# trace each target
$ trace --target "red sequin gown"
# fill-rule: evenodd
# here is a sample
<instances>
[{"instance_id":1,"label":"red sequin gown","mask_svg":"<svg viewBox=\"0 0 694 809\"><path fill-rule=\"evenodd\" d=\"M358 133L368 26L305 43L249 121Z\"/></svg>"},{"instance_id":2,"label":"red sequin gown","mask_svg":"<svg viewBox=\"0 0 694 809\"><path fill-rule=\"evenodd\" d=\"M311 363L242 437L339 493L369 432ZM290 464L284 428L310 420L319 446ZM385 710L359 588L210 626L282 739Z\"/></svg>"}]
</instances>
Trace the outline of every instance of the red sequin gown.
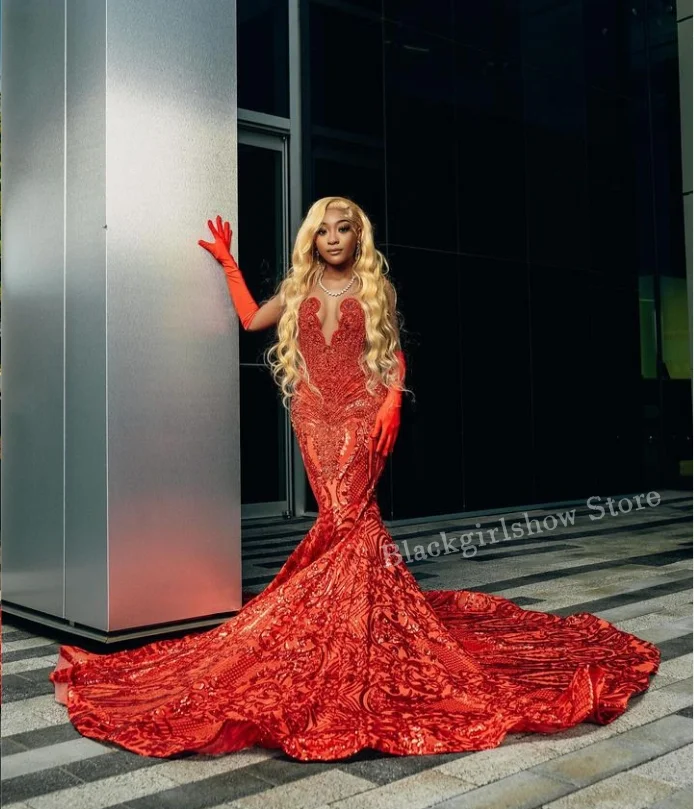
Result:
<instances>
[{"instance_id":1,"label":"red sequin gown","mask_svg":"<svg viewBox=\"0 0 694 809\"><path fill-rule=\"evenodd\" d=\"M320 301L309 296L299 308L299 340L318 396L303 383L292 403L291 418L320 511L316 521L268 587L225 623L206 632L149 643L141 648L101 655L62 645L57 667L51 674L57 700L67 705L70 720L84 736L113 743L143 755L165 757L186 751L224 754L253 744L281 749L296 759L336 760L368 747L393 754L429 754L497 747L511 731L557 732L584 721L607 724L625 711L629 697L646 689L661 660L658 648L589 613L580 613L564 618L521 608L505 598L474 591L422 591L404 563L393 563L394 544L381 519L373 491L384 462L378 461L370 482L367 478L367 440L386 389L370 397L359 362L365 339L364 312L356 298L343 299L339 324L328 345L317 316Z\"/></svg>"}]
</instances>

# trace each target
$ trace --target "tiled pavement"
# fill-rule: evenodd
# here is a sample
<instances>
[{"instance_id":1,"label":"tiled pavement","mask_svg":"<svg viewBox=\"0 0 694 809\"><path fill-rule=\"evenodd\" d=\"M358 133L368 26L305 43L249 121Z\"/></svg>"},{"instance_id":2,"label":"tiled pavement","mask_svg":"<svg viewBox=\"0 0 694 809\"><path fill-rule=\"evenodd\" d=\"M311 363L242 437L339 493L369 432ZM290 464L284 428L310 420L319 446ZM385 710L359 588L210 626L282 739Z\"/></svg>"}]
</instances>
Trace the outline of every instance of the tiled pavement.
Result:
<instances>
[{"instance_id":1,"label":"tiled pavement","mask_svg":"<svg viewBox=\"0 0 694 809\"><path fill-rule=\"evenodd\" d=\"M143 757L81 737L66 720L65 708L55 702L48 675L57 661L57 638L21 629L6 615L3 629L2 806L11 809L156 809L260 808L267 809L368 809L467 808L556 809L660 807L692 807L692 498L685 492L661 492L662 502L657 507L592 522L587 507L576 507L574 525L480 547L470 559L454 553L410 565L424 589L465 588L503 595L524 606L563 615L588 610L660 646L663 662L648 691L631 699L627 712L608 726L585 723L559 734L513 734L496 749L436 756L396 757L368 751L340 763L298 762L281 753L256 748L227 756L166 760ZM244 583L248 590L261 591L306 530L309 522L272 530L257 528L244 532ZM437 539L443 529L450 538L473 528L483 530L524 518L525 512L418 525L395 526L390 530L403 548ZM572 509L564 508L528 512L530 519Z\"/></svg>"}]
</instances>

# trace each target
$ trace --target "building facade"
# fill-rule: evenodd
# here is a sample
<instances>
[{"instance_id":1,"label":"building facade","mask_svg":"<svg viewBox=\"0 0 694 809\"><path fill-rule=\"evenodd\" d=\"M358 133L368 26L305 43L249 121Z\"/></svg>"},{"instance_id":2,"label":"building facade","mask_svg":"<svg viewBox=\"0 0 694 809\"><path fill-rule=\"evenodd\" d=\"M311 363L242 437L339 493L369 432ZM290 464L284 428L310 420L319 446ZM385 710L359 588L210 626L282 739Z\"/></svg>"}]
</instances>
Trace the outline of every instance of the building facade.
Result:
<instances>
[{"instance_id":1,"label":"building facade","mask_svg":"<svg viewBox=\"0 0 694 809\"><path fill-rule=\"evenodd\" d=\"M237 7L239 138L239 261L251 289L260 301L270 297L287 266L300 217L315 199L332 194L352 197L374 222L378 247L386 254L397 293L414 402L406 396L400 437L377 492L385 518L411 519L691 485L691 365L685 249L676 6L662 0L495 0L488 2L377 0L238 0ZM287 421L262 356L272 334L241 334L242 513L247 517L315 511Z\"/></svg>"}]
</instances>

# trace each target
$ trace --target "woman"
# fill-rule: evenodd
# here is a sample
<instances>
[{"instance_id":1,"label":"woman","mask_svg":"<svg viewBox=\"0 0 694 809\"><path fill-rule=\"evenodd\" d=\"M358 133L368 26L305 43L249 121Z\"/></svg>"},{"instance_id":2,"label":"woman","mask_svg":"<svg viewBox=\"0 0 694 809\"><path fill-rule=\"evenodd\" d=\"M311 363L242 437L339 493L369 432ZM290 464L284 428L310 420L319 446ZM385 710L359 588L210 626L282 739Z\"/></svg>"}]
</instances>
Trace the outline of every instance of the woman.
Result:
<instances>
[{"instance_id":1,"label":"woman","mask_svg":"<svg viewBox=\"0 0 694 809\"><path fill-rule=\"evenodd\" d=\"M226 753L254 744L279 748L297 759L337 760L369 747L393 754L430 754L497 747L510 731L557 732L585 720L607 724L625 711L630 696L646 689L661 660L658 648L586 612L564 618L523 609L507 599L473 591L422 591L402 560L380 517L373 491L398 433L405 367L397 326L396 295L385 274L386 261L375 248L370 220L354 202L339 197L319 199L310 209L296 237L292 268L275 295L260 308L254 301L230 252L231 234L228 223L209 224L215 242L198 242L223 265L235 307L245 330L259 330L277 324L278 341L270 350L272 371L291 410L291 419L320 512L316 521L268 587L217 629L107 655L92 654L73 646L62 646L57 667L51 674L57 699L67 705L71 721L84 736L114 743L143 755L164 757L183 752Z\"/></svg>"}]
</instances>

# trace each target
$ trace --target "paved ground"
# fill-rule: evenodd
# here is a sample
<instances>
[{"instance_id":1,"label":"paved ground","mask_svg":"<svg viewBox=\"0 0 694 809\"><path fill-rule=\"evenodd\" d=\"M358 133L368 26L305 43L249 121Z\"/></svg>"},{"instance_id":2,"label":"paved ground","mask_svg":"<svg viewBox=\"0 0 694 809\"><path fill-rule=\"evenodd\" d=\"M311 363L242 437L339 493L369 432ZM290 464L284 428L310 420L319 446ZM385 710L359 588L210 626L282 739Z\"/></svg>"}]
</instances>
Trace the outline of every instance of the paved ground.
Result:
<instances>
[{"instance_id":1,"label":"paved ground","mask_svg":"<svg viewBox=\"0 0 694 809\"><path fill-rule=\"evenodd\" d=\"M499 594L536 609L563 615L589 610L660 647L663 661L649 691L632 699L625 714L607 727L586 723L559 734L514 734L493 750L425 757L398 757L368 752L341 763L300 763L280 753L256 748L227 756L168 761L143 757L81 737L66 720L65 708L54 702L52 685L47 678L58 656L55 639L14 627L8 615L3 626L2 805L8 809L157 809L258 808L269 809L374 809L461 808L556 809L660 807L692 807L692 498L685 492L664 492L657 508L590 521L588 508L576 507L575 525L482 547L469 559L453 553L410 566L424 589L465 588ZM308 524L278 533L256 528L244 533L244 582L249 590L259 591L271 579ZM484 530L525 517L517 513L451 522L393 527L391 531L403 548L437 539L442 529L451 537L480 523ZM527 514L536 518L571 509L548 509Z\"/></svg>"}]
</instances>

